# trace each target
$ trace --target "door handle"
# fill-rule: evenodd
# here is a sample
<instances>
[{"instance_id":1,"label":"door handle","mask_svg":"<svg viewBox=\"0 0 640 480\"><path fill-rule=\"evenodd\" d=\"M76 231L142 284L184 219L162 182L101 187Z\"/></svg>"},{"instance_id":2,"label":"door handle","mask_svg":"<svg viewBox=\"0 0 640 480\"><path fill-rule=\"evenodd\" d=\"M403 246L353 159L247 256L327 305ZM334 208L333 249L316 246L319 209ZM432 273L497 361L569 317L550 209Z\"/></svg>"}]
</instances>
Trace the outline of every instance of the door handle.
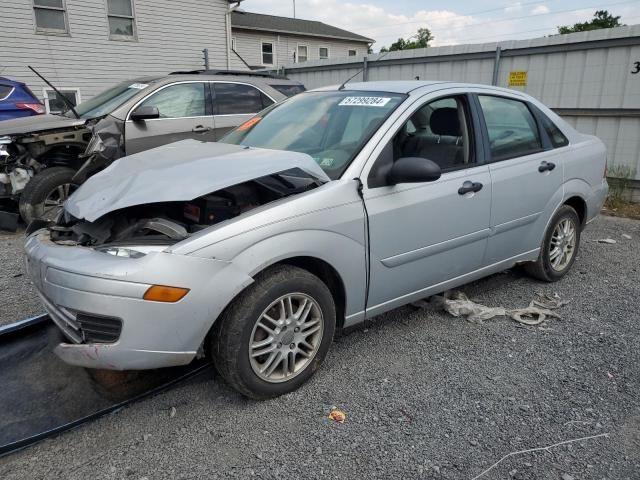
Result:
<instances>
[{"instance_id":1,"label":"door handle","mask_svg":"<svg viewBox=\"0 0 640 480\"><path fill-rule=\"evenodd\" d=\"M543 161L540 165L538 169L539 172L542 173L546 171L550 171L554 170L556 166L554 163L550 162Z\"/></svg>"},{"instance_id":2,"label":"door handle","mask_svg":"<svg viewBox=\"0 0 640 480\"><path fill-rule=\"evenodd\" d=\"M473 193L478 192L483 188L483 184L478 182L465 181L461 187L459 188L458 193L460 195L464 195L468 193L475 192Z\"/></svg>"},{"instance_id":3,"label":"door handle","mask_svg":"<svg viewBox=\"0 0 640 480\"><path fill-rule=\"evenodd\" d=\"M206 127L202 125L198 125L192 129L192 132L197 133L204 133L210 131L211 129L210 127Z\"/></svg>"}]
</instances>

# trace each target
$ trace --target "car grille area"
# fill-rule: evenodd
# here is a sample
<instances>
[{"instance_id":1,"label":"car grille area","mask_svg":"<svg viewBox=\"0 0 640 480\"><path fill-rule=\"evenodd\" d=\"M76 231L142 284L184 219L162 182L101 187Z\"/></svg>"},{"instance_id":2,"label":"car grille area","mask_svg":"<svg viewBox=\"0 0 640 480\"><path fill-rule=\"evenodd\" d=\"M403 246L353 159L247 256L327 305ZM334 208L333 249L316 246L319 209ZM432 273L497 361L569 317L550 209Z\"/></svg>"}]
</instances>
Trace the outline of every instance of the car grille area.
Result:
<instances>
[{"instance_id":1,"label":"car grille area","mask_svg":"<svg viewBox=\"0 0 640 480\"><path fill-rule=\"evenodd\" d=\"M84 336L85 343L114 343L119 339L122 328L122 320L111 317L98 317L80 313L76 315L76 320Z\"/></svg>"},{"instance_id":2,"label":"car grille area","mask_svg":"<svg viewBox=\"0 0 640 480\"><path fill-rule=\"evenodd\" d=\"M112 317L98 316L82 313L77 313L63 307L56 305L41 294L42 299L48 314L54 322L62 331L68 339L77 344L90 343L116 343L120 337L122 326L122 320Z\"/></svg>"}]
</instances>

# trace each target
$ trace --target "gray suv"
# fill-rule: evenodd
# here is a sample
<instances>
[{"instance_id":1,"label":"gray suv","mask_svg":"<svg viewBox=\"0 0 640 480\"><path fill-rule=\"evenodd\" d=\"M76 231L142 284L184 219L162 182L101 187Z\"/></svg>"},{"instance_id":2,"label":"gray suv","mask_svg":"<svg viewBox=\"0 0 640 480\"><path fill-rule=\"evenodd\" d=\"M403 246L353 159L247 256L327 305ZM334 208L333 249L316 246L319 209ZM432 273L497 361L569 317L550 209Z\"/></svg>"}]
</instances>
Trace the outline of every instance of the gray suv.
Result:
<instances>
[{"instance_id":1,"label":"gray suv","mask_svg":"<svg viewBox=\"0 0 640 480\"><path fill-rule=\"evenodd\" d=\"M197 139L203 141L217 141L229 130L239 125L270 105L305 90L302 84L284 78L252 72L197 71L193 72L178 72L162 77L142 77L120 83L61 115L45 115L5 121L0 125L0 199L19 199L20 214L27 223L37 218L52 219L73 190L90 175L104 168L116 159L165 144L186 139Z\"/></svg>"}]
</instances>

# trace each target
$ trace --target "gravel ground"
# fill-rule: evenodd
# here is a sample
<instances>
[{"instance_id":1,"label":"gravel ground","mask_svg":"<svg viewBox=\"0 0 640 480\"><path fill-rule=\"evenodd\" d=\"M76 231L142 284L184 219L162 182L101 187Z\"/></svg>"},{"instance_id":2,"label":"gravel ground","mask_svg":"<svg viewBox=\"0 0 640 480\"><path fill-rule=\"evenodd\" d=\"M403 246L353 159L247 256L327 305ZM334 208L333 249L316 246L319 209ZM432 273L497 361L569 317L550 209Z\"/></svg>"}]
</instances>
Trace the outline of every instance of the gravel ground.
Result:
<instances>
[{"instance_id":1,"label":"gravel ground","mask_svg":"<svg viewBox=\"0 0 640 480\"><path fill-rule=\"evenodd\" d=\"M536 452L510 456L481 479L640 479L640 230L640 222L606 217L599 219L584 232L581 252L570 276L553 286L535 282L512 270L464 287L468 296L489 306L525 307L537 291L556 292L572 302L560 310L563 320L553 320L540 327L526 327L504 318L476 324L441 313L404 307L377 318L336 341L324 365L311 382L292 394L266 402L247 401L209 374L58 437L0 460L1 479L156 479L245 478L253 476L278 479L335 478L399 478L472 479L510 452L552 445L583 437L609 434ZM19 318L39 310L22 300L10 300L12 317ZM23 292L28 285L21 278L2 277L10 292ZM326 417L334 405L347 413L345 424L331 423ZM618 240L616 244L600 244L593 240L608 237Z\"/></svg>"}]
</instances>

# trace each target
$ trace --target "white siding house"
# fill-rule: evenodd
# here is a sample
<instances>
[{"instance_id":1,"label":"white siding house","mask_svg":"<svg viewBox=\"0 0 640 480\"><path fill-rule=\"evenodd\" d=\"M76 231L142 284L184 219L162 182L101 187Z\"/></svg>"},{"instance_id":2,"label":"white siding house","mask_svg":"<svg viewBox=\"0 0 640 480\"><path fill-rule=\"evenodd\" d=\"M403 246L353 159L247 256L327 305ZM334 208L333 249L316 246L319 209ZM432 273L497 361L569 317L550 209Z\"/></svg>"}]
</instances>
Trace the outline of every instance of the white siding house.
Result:
<instances>
[{"instance_id":1,"label":"white siding house","mask_svg":"<svg viewBox=\"0 0 640 480\"><path fill-rule=\"evenodd\" d=\"M252 69L266 68L275 69L293 63L302 63L315 60L324 60L352 56L356 57L366 55L374 40L321 22L251 13L242 11L236 11L231 14L233 55L232 64L235 68L248 67Z\"/></svg>"},{"instance_id":2,"label":"white siding house","mask_svg":"<svg viewBox=\"0 0 640 480\"><path fill-rule=\"evenodd\" d=\"M210 68L227 68L227 44L226 15L231 2L227 0L183 0L179 2L170 0L0 0L0 16L3 20L0 30L0 76L25 81L36 95L43 98L49 93L45 84L27 69L27 65L32 65L58 88L75 96L77 101L85 100L116 83L140 76L165 74L172 71L202 69L204 65L202 49L208 48Z\"/></svg>"}]
</instances>

